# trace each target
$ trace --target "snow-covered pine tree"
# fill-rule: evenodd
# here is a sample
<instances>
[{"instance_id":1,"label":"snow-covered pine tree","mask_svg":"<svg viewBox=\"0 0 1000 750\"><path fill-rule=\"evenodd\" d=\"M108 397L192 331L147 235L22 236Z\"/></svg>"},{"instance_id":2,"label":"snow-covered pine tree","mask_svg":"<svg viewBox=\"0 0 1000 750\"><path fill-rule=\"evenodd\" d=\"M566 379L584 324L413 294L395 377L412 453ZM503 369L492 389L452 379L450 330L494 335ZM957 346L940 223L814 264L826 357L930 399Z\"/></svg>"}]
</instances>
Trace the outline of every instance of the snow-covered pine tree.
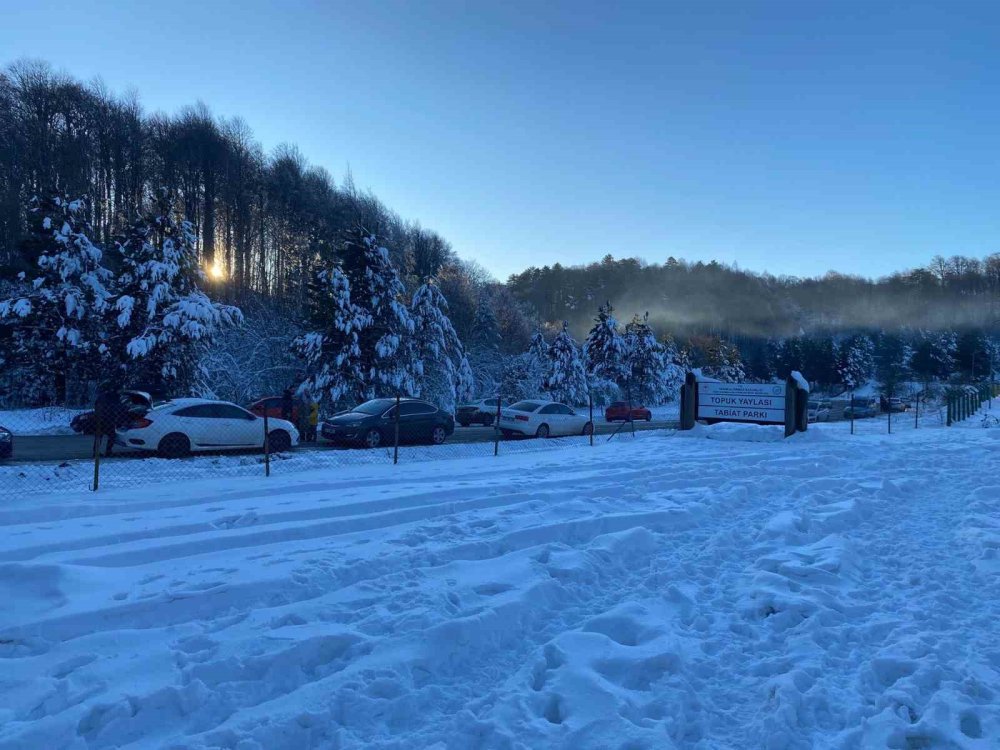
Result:
<instances>
[{"instance_id":1,"label":"snow-covered pine tree","mask_svg":"<svg viewBox=\"0 0 1000 750\"><path fill-rule=\"evenodd\" d=\"M627 376L628 365L625 340L618 326L611 303L609 301L599 307L597 316L584 344L584 355L587 372L593 377L619 383Z\"/></svg>"},{"instance_id":2,"label":"snow-covered pine tree","mask_svg":"<svg viewBox=\"0 0 1000 750\"><path fill-rule=\"evenodd\" d=\"M627 358L627 365L624 374L623 390L635 405L654 405L669 400L665 377L667 368L664 348L657 340L648 322L648 313L642 317L635 315L625 327L624 342Z\"/></svg>"},{"instance_id":3,"label":"snow-covered pine tree","mask_svg":"<svg viewBox=\"0 0 1000 750\"><path fill-rule=\"evenodd\" d=\"M879 337L876 349L875 364L875 372L883 394L888 397L892 397L898 394L904 381L911 375L910 362L912 355L912 348L899 334L883 332Z\"/></svg>"},{"instance_id":4,"label":"snow-covered pine tree","mask_svg":"<svg viewBox=\"0 0 1000 750\"><path fill-rule=\"evenodd\" d=\"M102 317L108 307L110 294L106 286L112 275L102 264L102 252L89 239L90 229L85 220L84 200L71 200L59 195L47 198L33 199L29 208L30 234L24 249L37 257L38 272L30 277L21 273L14 297L0 301L0 322L10 330L5 361L28 368L35 388L45 382L52 391L48 394L58 403L65 403L67 382L74 368L82 375L91 375L98 370ZM45 397L44 393L32 393L33 398Z\"/></svg>"},{"instance_id":5,"label":"snow-covered pine tree","mask_svg":"<svg viewBox=\"0 0 1000 750\"><path fill-rule=\"evenodd\" d=\"M338 265L314 271L313 280L308 286L306 332L292 342L292 350L305 361L306 377L299 387L299 395L328 400L333 405L348 395L362 390L364 380L361 368L360 332L372 324L370 315L352 302L350 283Z\"/></svg>"},{"instance_id":6,"label":"snow-covered pine tree","mask_svg":"<svg viewBox=\"0 0 1000 750\"><path fill-rule=\"evenodd\" d=\"M846 390L851 391L864 385L874 376L874 343L868 335L858 334L848 338L841 342L838 348L838 358L837 369L840 381Z\"/></svg>"},{"instance_id":7,"label":"snow-covered pine tree","mask_svg":"<svg viewBox=\"0 0 1000 750\"><path fill-rule=\"evenodd\" d=\"M468 348L468 357L481 393L488 394L496 393L504 367L504 358L500 351L501 337L498 320L494 308L493 292L486 286L479 290L479 295Z\"/></svg>"},{"instance_id":8,"label":"snow-covered pine tree","mask_svg":"<svg viewBox=\"0 0 1000 750\"><path fill-rule=\"evenodd\" d=\"M178 215L171 195L164 190L156 201L152 216L138 218L117 246L120 268L115 284L116 295L104 349L113 377L122 382L128 381L161 393L186 389L196 377L201 347L210 345L214 335L222 328L242 323L244 317L238 308L213 301L200 288L206 277L198 262L193 226Z\"/></svg>"},{"instance_id":9,"label":"snow-covered pine tree","mask_svg":"<svg viewBox=\"0 0 1000 750\"><path fill-rule=\"evenodd\" d=\"M413 349L414 322L403 299L404 286L392 261L389 250L380 244L375 236L360 226L349 232L341 250L342 270L349 283L352 301L372 322L359 331L360 366L363 379L355 398L365 398L413 394L417 387L417 361Z\"/></svg>"},{"instance_id":10,"label":"snow-covered pine tree","mask_svg":"<svg viewBox=\"0 0 1000 750\"><path fill-rule=\"evenodd\" d=\"M717 346L711 354L712 363L704 369L705 374L725 382L739 383L744 381L746 377L740 353L735 344L720 337L717 341Z\"/></svg>"},{"instance_id":11,"label":"snow-covered pine tree","mask_svg":"<svg viewBox=\"0 0 1000 750\"><path fill-rule=\"evenodd\" d=\"M476 352L494 352L499 350L501 339L498 320L493 308L493 302L492 295L486 287L479 291L479 297L471 334L470 350Z\"/></svg>"},{"instance_id":12,"label":"snow-covered pine tree","mask_svg":"<svg viewBox=\"0 0 1000 750\"><path fill-rule=\"evenodd\" d=\"M914 344L910 365L914 375L926 384L936 380L946 380L954 370L956 365L957 337L953 332L921 331Z\"/></svg>"},{"instance_id":13,"label":"snow-covered pine tree","mask_svg":"<svg viewBox=\"0 0 1000 750\"><path fill-rule=\"evenodd\" d=\"M662 346L662 356L664 367L661 380L662 386L662 395L661 402L672 402L679 398L680 389L685 379L687 368L672 336L668 335L664 338Z\"/></svg>"},{"instance_id":14,"label":"snow-covered pine tree","mask_svg":"<svg viewBox=\"0 0 1000 750\"><path fill-rule=\"evenodd\" d=\"M448 316L448 303L441 291L433 282L427 282L414 291L410 306L410 313L413 323L413 348L416 382L414 393L430 400L446 411L453 412L458 398L464 400L469 399L473 386L470 367L461 342Z\"/></svg>"},{"instance_id":15,"label":"snow-covered pine tree","mask_svg":"<svg viewBox=\"0 0 1000 750\"><path fill-rule=\"evenodd\" d=\"M553 399L570 405L580 405L588 402L588 388L586 372L579 347L569 332L568 323L564 321L562 330L548 347L547 356L547 367L544 380L544 387Z\"/></svg>"}]
</instances>

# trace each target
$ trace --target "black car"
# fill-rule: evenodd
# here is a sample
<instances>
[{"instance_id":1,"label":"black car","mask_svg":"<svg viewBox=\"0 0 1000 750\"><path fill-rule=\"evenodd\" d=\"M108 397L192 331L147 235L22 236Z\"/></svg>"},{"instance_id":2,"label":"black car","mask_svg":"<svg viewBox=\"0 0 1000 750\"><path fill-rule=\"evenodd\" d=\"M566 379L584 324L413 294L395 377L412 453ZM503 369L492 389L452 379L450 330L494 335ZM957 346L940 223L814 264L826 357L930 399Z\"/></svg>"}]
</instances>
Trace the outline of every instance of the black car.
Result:
<instances>
[{"instance_id":1,"label":"black car","mask_svg":"<svg viewBox=\"0 0 1000 750\"><path fill-rule=\"evenodd\" d=\"M153 400L149 393L141 391L123 391L122 396L123 403L128 407L122 410L116 427L123 428L129 425L135 417L140 415L152 407ZM70 426L75 432L87 435L93 434L96 428L96 419L95 412L91 410L76 415L72 420Z\"/></svg>"},{"instance_id":2,"label":"black car","mask_svg":"<svg viewBox=\"0 0 1000 750\"><path fill-rule=\"evenodd\" d=\"M358 444L371 448L394 444L396 425L396 398L383 398L369 401L337 415L323 422L319 433L325 440L342 444ZM406 397L400 401L398 422L400 443L428 442L441 445L454 431L454 418L448 413L425 401Z\"/></svg>"},{"instance_id":3,"label":"black car","mask_svg":"<svg viewBox=\"0 0 1000 750\"><path fill-rule=\"evenodd\" d=\"M456 421L465 428L473 424L492 425L496 419L497 411L497 397L481 399L477 401L458 406L456 410ZM501 406L509 406L506 402Z\"/></svg>"},{"instance_id":4,"label":"black car","mask_svg":"<svg viewBox=\"0 0 1000 750\"><path fill-rule=\"evenodd\" d=\"M0 459L8 458L12 458L13 454L13 435L11 431L0 425Z\"/></svg>"}]
</instances>

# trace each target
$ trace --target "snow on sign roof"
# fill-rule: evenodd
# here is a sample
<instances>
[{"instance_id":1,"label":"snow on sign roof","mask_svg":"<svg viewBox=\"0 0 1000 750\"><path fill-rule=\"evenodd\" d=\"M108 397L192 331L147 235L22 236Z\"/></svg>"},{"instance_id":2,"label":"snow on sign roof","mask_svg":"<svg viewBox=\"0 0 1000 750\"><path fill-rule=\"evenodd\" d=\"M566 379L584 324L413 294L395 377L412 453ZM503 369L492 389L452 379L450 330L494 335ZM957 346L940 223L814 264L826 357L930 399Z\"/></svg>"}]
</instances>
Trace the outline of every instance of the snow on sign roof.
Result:
<instances>
[{"instance_id":1,"label":"snow on sign roof","mask_svg":"<svg viewBox=\"0 0 1000 750\"><path fill-rule=\"evenodd\" d=\"M810 392L810 387L809 383L799 371L792 371L791 377L801 389L807 391L805 392Z\"/></svg>"}]
</instances>

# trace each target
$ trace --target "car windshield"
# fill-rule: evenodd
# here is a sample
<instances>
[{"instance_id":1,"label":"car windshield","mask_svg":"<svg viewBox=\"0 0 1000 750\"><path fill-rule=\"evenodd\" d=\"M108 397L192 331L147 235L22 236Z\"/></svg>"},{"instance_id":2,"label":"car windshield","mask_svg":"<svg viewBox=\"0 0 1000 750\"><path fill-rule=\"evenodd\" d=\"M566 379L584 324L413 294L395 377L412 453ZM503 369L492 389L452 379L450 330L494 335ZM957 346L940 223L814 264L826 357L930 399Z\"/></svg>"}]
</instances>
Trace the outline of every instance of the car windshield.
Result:
<instances>
[{"instance_id":1,"label":"car windshield","mask_svg":"<svg viewBox=\"0 0 1000 750\"><path fill-rule=\"evenodd\" d=\"M395 399L376 399L364 403L355 407L350 411L367 415L380 415L395 404Z\"/></svg>"},{"instance_id":2,"label":"car windshield","mask_svg":"<svg viewBox=\"0 0 1000 750\"><path fill-rule=\"evenodd\" d=\"M540 402L527 401L520 401L510 406L509 408L516 411L533 412L539 409L542 405Z\"/></svg>"}]
</instances>

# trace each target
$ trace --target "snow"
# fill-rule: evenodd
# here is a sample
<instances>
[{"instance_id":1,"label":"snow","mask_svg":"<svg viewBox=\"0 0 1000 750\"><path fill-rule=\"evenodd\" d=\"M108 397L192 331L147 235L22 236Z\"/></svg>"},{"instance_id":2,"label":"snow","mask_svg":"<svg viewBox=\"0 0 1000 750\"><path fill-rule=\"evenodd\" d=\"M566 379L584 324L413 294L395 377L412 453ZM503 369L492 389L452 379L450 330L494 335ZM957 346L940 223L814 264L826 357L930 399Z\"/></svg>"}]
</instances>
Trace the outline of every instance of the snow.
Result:
<instances>
[{"instance_id":1,"label":"snow","mask_svg":"<svg viewBox=\"0 0 1000 750\"><path fill-rule=\"evenodd\" d=\"M0 410L0 425L10 430L16 435L44 435L73 434L70 424L74 417L86 410L60 407L42 407L31 409Z\"/></svg>"},{"instance_id":2,"label":"snow","mask_svg":"<svg viewBox=\"0 0 1000 750\"><path fill-rule=\"evenodd\" d=\"M312 748L614 748L990 748L1000 733L1000 429L983 430L969 421L959 427L851 436L839 425L821 425L785 440L779 428L720 424L686 433L647 433L591 447L581 440L518 443L552 450L293 472L276 471L270 479L205 476L199 482L150 483L98 493L68 492L12 499L0 509L0 657L0 748L230 748L237 750Z\"/></svg>"}]
</instances>

